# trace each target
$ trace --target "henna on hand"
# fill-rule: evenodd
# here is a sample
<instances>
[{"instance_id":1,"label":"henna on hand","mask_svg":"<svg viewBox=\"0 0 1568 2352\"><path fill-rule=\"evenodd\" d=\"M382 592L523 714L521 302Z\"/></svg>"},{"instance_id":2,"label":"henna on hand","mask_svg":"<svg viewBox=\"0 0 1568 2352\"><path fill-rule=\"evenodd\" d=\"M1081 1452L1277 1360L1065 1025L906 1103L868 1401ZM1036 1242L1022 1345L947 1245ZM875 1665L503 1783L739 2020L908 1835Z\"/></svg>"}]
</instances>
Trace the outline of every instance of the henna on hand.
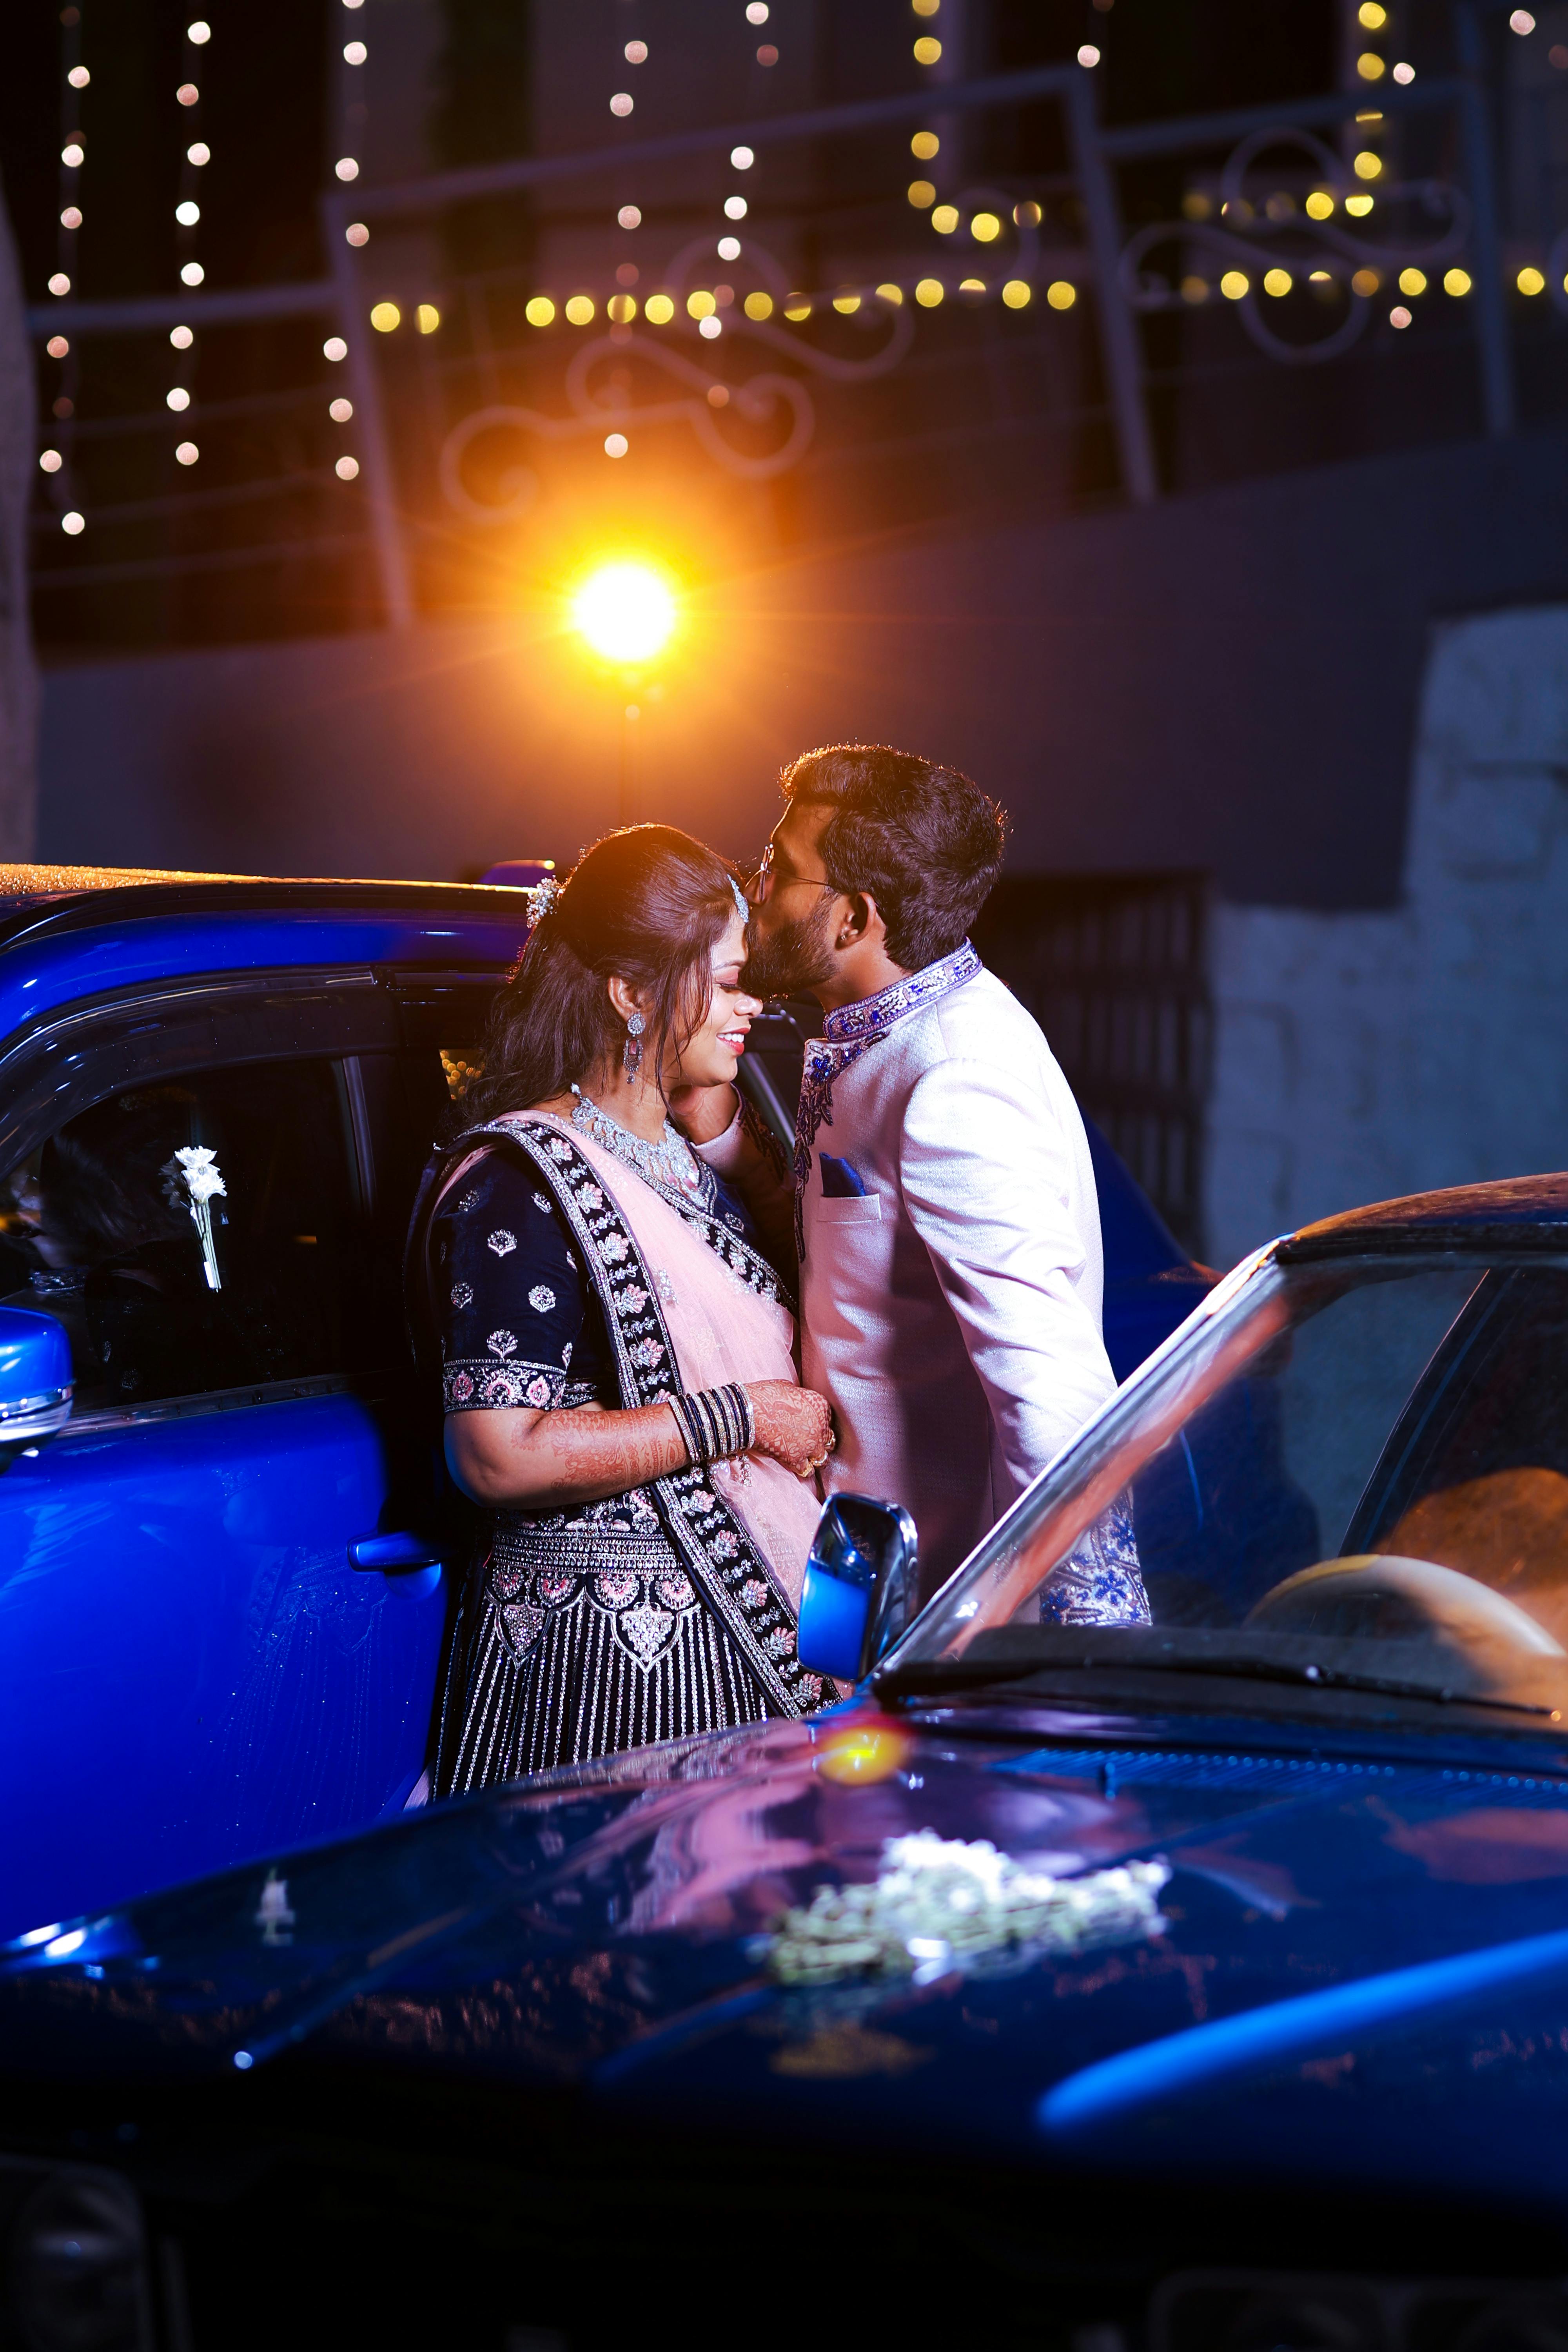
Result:
<instances>
[{"instance_id":1,"label":"henna on hand","mask_svg":"<svg viewBox=\"0 0 1568 2352\"><path fill-rule=\"evenodd\" d=\"M476 1504L543 1511L614 1496L687 1465L685 1440L668 1403L626 1410L609 1410L595 1406L540 1412L516 1408L488 1409L447 1415L445 1434L447 1460L456 1481Z\"/></svg>"}]
</instances>

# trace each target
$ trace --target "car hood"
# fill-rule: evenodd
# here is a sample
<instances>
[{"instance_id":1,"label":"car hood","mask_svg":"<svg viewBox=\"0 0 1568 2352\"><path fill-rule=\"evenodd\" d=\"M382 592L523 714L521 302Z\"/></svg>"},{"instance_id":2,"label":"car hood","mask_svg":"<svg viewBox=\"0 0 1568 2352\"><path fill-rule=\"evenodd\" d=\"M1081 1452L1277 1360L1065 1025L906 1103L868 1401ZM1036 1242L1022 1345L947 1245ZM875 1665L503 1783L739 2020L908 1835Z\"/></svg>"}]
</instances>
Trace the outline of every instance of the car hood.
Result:
<instances>
[{"instance_id":1,"label":"car hood","mask_svg":"<svg viewBox=\"0 0 1568 2352\"><path fill-rule=\"evenodd\" d=\"M1492 1760L1447 1761L1424 1742L1292 1750L1263 1726L1184 1726L1163 1745L1142 1725L1076 1716L893 1720L862 1701L813 1724L775 1724L630 1755L430 1809L354 1841L278 1858L11 1945L0 1965L0 2066L15 2079L227 2080L237 2099L261 2070L344 2064L557 2091L593 2106L811 2134L832 2128L837 2108L859 2136L1084 2166L1443 2185L1560 2203L1568 2183L1568 1772L1499 1744ZM1067 1951L1037 1936L994 1936L962 1952L938 1942L884 1977L851 1963L807 1983L780 1981L775 1930L820 1889L878 1882L893 1842L923 1832L992 1847L1035 1874L1079 1880L1133 1862L1168 1866L1155 1916Z\"/></svg>"}]
</instances>

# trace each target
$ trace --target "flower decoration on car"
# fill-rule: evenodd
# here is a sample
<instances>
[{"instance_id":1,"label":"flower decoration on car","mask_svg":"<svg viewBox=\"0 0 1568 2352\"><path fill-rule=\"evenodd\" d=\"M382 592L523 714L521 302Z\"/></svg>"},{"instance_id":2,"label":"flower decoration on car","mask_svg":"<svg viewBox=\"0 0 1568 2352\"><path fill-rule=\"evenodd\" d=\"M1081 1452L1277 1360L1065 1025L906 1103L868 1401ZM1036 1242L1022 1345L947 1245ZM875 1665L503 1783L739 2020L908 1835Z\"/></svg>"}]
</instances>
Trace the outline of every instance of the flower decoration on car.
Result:
<instances>
[{"instance_id":1,"label":"flower decoration on car","mask_svg":"<svg viewBox=\"0 0 1568 2352\"><path fill-rule=\"evenodd\" d=\"M909 1977L925 1982L984 1957L1022 1945L1061 1955L1112 1944L1141 1941L1164 1932L1157 1897L1172 1874L1164 1862L1138 1862L1065 1878L1029 1869L1000 1853L988 1842L947 1841L930 1830L884 1841L881 1864L875 1883L816 1888L809 1905L789 1910L766 1943L770 1973L784 1984L819 1986L858 1976Z\"/></svg>"},{"instance_id":2,"label":"flower decoration on car","mask_svg":"<svg viewBox=\"0 0 1568 2352\"><path fill-rule=\"evenodd\" d=\"M226 1187L211 1148L193 1146L180 1148L160 1171L164 1180L164 1196L171 1206L184 1205L195 1225L202 1250L204 1276L208 1287L216 1292L222 1286L216 1252L211 1203L216 1197L226 1197Z\"/></svg>"}]
</instances>

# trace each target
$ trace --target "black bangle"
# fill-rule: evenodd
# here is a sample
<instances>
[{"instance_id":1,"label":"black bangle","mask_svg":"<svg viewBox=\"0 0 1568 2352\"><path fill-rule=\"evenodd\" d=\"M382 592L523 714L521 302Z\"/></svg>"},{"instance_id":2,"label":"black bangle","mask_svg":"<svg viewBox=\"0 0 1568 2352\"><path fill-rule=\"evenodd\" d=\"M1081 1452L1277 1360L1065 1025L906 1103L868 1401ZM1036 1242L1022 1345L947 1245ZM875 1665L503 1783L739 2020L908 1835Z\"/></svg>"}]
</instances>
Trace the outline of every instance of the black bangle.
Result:
<instances>
[{"instance_id":1,"label":"black bangle","mask_svg":"<svg viewBox=\"0 0 1568 2352\"><path fill-rule=\"evenodd\" d=\"M681 1394L668 1401L686 1445L689 1464L705 1464L747 1452L755 1444L755 1414L748 1391L741 1383L730 1383L713 1390Z\"/></svg>"}]
</instances>

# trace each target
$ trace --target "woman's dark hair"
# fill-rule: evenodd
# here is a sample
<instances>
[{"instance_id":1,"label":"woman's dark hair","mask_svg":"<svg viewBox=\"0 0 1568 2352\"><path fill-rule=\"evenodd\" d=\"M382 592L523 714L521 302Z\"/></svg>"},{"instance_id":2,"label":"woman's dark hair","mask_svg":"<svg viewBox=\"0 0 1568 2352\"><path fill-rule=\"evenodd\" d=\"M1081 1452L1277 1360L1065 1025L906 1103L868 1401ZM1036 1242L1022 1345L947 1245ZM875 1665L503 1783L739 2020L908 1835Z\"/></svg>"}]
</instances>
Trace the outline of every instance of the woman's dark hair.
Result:
<instances>
[{"instance_id":1,"label":"woman's dark hair","mask_svg":"<svg viewBox=\"0 0 1568 2352\"><path fill-rule=\"evenodd\" d=\"M608 979L616 974L648 995L644 1069L659 1082L670 1045L679 1054L708 1016L711 1000L711 956L737 908L731 872L718 855L677 827L650 824L614 831L586 851L532 932L523 955L492 1007L484 1043L482 1073L468 1085L461 1102L465 1125L559 1096L621 1050L627 1034L606 992Z\"/></svg>"},{"instance_id":2,"label":"woman's dark hair","mask_svg":"<svg viewBox=\"0 0 1568 2352\"><path fill-rule=\"evenodd\" d=\"M911 972L954 951L1001 873L1005 838L1005 813L969 777L954 768L880 745L850 744L824 748L804 754L785 770L780 782L787 799L833 808L819 845L826 877L841 892L865 892L874 898L886 926L888 951L893 961Z\"/></svg>"}]
</instances>

